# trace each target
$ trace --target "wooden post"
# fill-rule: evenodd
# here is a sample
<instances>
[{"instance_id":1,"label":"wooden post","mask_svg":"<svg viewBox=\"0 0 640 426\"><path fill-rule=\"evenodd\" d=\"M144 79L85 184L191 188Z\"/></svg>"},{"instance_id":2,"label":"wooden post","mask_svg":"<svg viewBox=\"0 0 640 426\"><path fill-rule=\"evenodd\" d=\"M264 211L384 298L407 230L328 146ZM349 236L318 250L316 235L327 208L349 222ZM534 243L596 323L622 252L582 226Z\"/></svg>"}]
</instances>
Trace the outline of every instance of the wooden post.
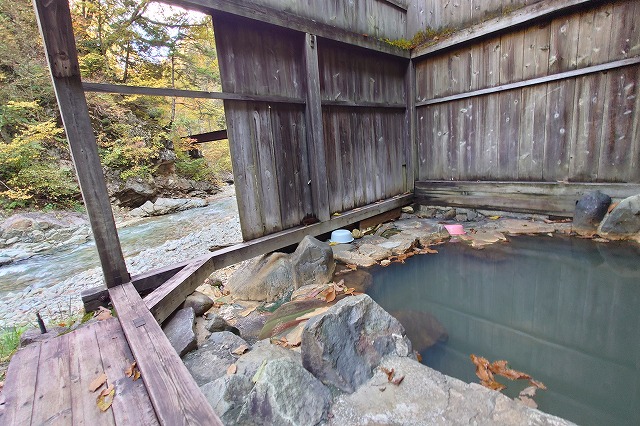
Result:
<instances>
[{"instance_id":1,"label":"wooden post","mask_svg":"<svg viewBox=\"0 0 640 426\"><path fill-rule=\"evenodd\" d=\"M413 191L414 187L414 183L417 179L418 174L417 153L416 124L416 87L415 66L412 60L408 61L405 79L406 114L405 119L405 140L404 147L406 171L405 178L405 191Z\"/></svg>"},{"instance_id":2,"label":"wooden post","mask_svg":"<svg viewBox=\"0 0 640 426\"><path fill-rule=\"evenodd\" d=\"M54 88L84 201L87 210L107 287L112 287L128 282L130 279L123 256L112 212L94 135L82 86L69 6L67 0L34 0L34 6L44 45Z\"/></svg>"},{"instance_id":3,"label":"wooden post","mask_svg":"<svg viewBox=\"0 0 640 426\"><path fill-rule=\"evenodd\" d=\"M306 92L307 96L305 113L307 125L307 148L310 173L312 197L315 215L321 221L329 221L330 215L325 152L319 77L319 68L316 35L305 33L304 58L306 81Z\"/></svg>"}]
</instances>

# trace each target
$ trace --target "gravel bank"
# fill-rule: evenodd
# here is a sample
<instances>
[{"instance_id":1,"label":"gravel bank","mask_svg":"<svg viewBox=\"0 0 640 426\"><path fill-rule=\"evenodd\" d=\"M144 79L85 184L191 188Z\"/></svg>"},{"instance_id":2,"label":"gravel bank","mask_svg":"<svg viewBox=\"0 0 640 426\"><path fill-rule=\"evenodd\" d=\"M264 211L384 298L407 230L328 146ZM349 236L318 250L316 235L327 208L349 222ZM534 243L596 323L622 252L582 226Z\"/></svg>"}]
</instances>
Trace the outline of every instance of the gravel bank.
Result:
<instances>
[{"instance_id":1,"label":"gravel bank","mask_svg":"<svg viewBox=\"0 0 640 426\"><path fill-rule=\"evenodd\" d=\"M82 290L103 284L101 268L91 268L62 281L46 287L36 288L32 286L7 294L0 299L0 327L29 324L35 326L35 314L38 310L45 321L53 323L66 322L83 310L80 295ZM199 223L192 224L194 231L183 237L167 241L160 245L146 249L136 255L126 259L130 274L136 274L187 260L208 252L209 248L215 245L223 245L236 243L242 240L237 208L234 202L234 208L226 215L218 220L203 226ZM221 193L212 198L211 203L216 200L235 196L234 187L226 187Z\"/></svg>"}]
</instances>

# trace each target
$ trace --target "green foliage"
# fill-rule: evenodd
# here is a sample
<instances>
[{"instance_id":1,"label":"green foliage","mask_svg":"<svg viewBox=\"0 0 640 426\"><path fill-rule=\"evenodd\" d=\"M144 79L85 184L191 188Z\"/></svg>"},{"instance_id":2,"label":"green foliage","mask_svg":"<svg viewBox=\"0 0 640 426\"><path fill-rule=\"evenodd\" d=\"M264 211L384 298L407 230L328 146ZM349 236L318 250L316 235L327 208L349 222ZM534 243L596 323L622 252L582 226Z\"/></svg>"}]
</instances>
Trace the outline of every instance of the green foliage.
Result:
<instances>
[{"instance_id":1,"label":"green foliage","mask_svg":"<svg viewBox=\"0 0 640 426\"><path fill-rule=\"evenodd\" d=\"M8 328L0 329L0 361L5 362L9 360L12 355L16 352L20 342L20 337L26 328L24 327L10 327Z\"/></svg>"}]
</instances>

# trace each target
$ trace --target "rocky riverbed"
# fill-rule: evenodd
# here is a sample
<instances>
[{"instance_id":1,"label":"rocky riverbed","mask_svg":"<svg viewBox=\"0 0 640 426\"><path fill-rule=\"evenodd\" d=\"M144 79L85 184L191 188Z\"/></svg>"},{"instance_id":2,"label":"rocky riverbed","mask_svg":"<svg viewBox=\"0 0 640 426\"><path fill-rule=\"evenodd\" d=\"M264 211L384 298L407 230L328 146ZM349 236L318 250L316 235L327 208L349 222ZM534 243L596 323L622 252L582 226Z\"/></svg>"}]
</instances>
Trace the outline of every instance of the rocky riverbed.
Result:
<instances>
[{"instance_id":1,"label":"rocky riverbed","mask_svg":"<svg viewBox=\"0 0 640 426\"><path fill-rule=\"evenodd\" d=\"M81 291L102 284L102 274L97 261L97 253L91 245L90 227L85 216L76 213L60 214L46 214L32 213L3 221L0 243L0 258L4 264L0 269L0 327L7 327L16 325L35 324L35 312L40 312L46 322L69 323L82 312ZM237 243L242 240L233 186L226 186L223 191L207 200L210 206L223 205L222 211L197 208L186 212L147 219L131 216L127 210L114 209L128 268L132 275L187 260L205 253L213 246ZM29 269L24 274L45 277L21 284L23 278L20 272ZM68 262L68 266L55 265L56 259ZM126 237L136 242L137 246L125 243ZM78 246L85 249L83 254L77 254ZM69 259L57 257L69 252Z\"/></svg>"}]
</instances>

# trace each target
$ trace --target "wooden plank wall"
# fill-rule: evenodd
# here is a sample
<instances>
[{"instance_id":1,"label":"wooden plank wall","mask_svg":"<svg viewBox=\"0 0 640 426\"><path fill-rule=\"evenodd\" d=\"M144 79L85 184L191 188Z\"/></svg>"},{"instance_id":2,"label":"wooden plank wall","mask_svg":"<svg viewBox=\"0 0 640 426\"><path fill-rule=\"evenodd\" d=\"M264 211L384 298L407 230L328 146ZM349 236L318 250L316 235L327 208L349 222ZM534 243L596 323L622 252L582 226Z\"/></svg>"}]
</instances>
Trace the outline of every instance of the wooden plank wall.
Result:
<instances>
[{"instance_id":1,"label":"wooden plank wall","mask_svg":"<svg viewBox=\"0 0 640 426\"><path fill-rule=\"evenodd\" d=\"M640 1L628 0L602 4L547 20L452 50L423 58L416 63L417 135L420 180L476 180L614 182L640 182L640 84L640 68L638 64L530 86L424 106L424 101L536 78L640 56L640 30L637 19L640 14Z\"/></svg>"},{"instance_id":2,"label":"wooden plank wall","mask_svg":"<svg viewBox=\"0 0 640 426\"><path fill-rule=\"evenodd\" d=\"M409 0L321 0L255 0L255 2L323 23L378 38L400 39L406 37L407 9Z\"/></svg>"},{"instance_id":3,"label":"wooden plank wall","mask_svg":"<svg viewBox=\"0 0 640 426\"><path fill-rule=\"evenodd\" d=\"M225 109L243 237L248 240L300 225L306 215L313 214L321 219L325 208L326 215L351 209L400 194L407 188L406 155L408 142L405 133L406 92L404 79L409 60L390 56L328 40L311 37L305 42L305 34L226 14L215 13L214 23L223 91L236 94L266 96L265 101L225 100ZM319 94L314 98L322 104L315 125L322 125L322 130L311 131L306 103L315 93L309 93L305 60L305 43L313 43L318 55ZM313 195L324 184L329 195L328 206L319 206ZM268 102L273 95L290 100L286 102ZM313 178L314 166L319 176L325 175L322 183ZM320 137L320 146L313 140Z\"/></svg>"},{"instance_id":4,"label":"wooden plank wall","mask_svg":"<svg viewBox=\"0 0 640 426\"><path fill-rule=\"evenodd\" d=\"M435 29L446 28L462 28L509 12L524 6L540 2L542 0L411 0L408 5L407 22L407 38L411 38L415 34L428 28Z\"/></svg>"}]
</instances>

